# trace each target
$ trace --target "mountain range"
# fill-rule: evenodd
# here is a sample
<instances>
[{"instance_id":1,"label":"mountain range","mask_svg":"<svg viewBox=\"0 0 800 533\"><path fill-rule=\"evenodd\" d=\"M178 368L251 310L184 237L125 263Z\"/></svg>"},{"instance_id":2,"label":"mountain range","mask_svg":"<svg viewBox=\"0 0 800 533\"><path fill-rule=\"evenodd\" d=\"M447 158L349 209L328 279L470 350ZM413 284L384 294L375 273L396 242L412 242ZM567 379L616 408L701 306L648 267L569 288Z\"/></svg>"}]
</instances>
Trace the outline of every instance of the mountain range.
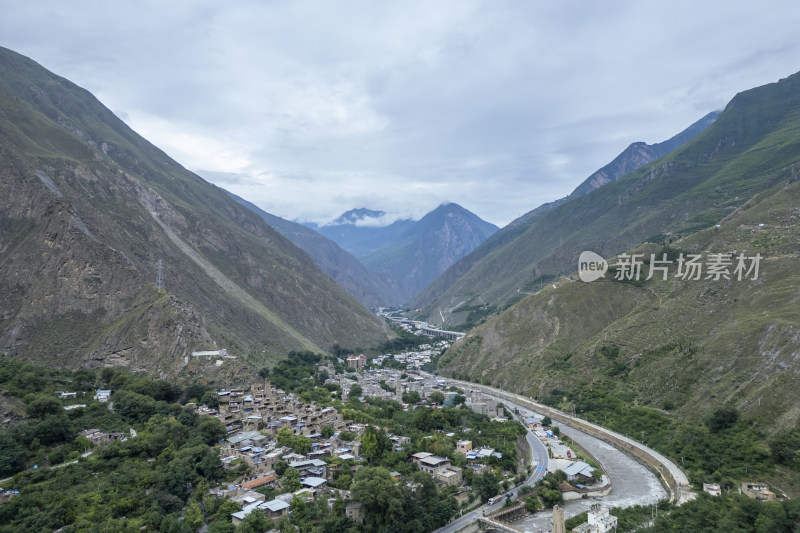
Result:
<instances>
[{"instance_id":1,"label":"mountain range","mask_svg":"<svg viewBox=\"0 0 800 533\"><path fill-rule=\"evenodd\" d=\"M370 271L355 257L335 243L310 227L284 219L266 212L254 204L228 192L234 200L258 214L264 221L308 254L322 270L340 286L365 305L373 307L385 306L397 303L399 299L393 289L378 275Z\"/></svg>"},{"instance_id":2,"label":"mountain range","mask_svg":"<svg viewBox=\"0 0 800 533\"><path fill-rule=\"evenodd\" d=\"M181 166L129 128L86 91L15 52L0 48L0 341L3 354L66 367L118 365L160 373L175 373L186 366L200 373L191 351L224 348L252 366L265 364L293 350L322 351L337 343L354 349L379 343L392 336L380 321L323 273L311 258L253 212Z\"/></svg>"},{"instance_id":3,"label":"mountain range","mask_svg":"<svg viewBox=\"0 0 800 533\"><path fill-rule=\"evenodd\" d=\"M568 265L561 264L558 269L536 264L534 257L525 257L527 262L515 262L516 248L521 247L529 252L542 244L523 244L516 240L535 226L547 234L564 236L554 219L556 209L565 204L576 206L576 201L593 191L677 149L697 136L713 123L720 113L715 111L707 114L681 132L666 141L652 145L642 142L634 142L610 162L587 178L569 195L558 200L544 204L519 217L493 235L469 254L454 264L411 301L411 307L423 309L423 316L432 323L444 321L447 326L468 329L487 316L532 290L563 271ZM496 254L498 264L504 264L504 268L496 268L493 258ZM489 292L485 295L480 288L486 288ZM555 248L546 248L554 252L559 246L559 242ZM552 260L546 256L539 261ZM506 264L507 256L513 261Z\"/></svg>"},{"instance_id":4,"label":"mountain range","mask_svg":"<svg viewBox=\"0 0 800 533\"><path fill-rule=\"evenodd\" d=\"M408 302L451 265L473 250L495 232L499 228L455 203L447 203L441 205L418 220L404 219L396 220L387 225L382 222L388 217L385 212L361 208L348 211L330 223L322 226L311 225L314 229L352 254L369 270L377 275L394 291L395 301L385 303L402 304Z\"/></svg>"},{"instance_id":5,"label":"mountain range","mask_svg":"<svg viewBox=\"0 0 800 533\"><path fill-rule=\"evenodd\" d=\"M767 423L769 432L795 425L800 417L800 337L797 326L800 315L800 102L800 73L777 82L739 93L704 131L672 152L613 181L529 218L516 235L485 253L437 295L426 311L432 316L445 309L455 323L470 313L481 322L439 360L439 372L516 391L560 405L567 395L665 409L691 420L704 417L714 408L730 406L749 418ZM586 284L576 276L579 254L590 249L614 265L602 279ZM637 255L641 260L641 277L626 276L619 266ZM701 259L701 274L696 277L680 271L692 254ZM741 260L748 267L744 277L735 270ZM666 272L649 269L668 265ZM707 263L717 263L718 275Z\"/></svg>"}]
</instances>

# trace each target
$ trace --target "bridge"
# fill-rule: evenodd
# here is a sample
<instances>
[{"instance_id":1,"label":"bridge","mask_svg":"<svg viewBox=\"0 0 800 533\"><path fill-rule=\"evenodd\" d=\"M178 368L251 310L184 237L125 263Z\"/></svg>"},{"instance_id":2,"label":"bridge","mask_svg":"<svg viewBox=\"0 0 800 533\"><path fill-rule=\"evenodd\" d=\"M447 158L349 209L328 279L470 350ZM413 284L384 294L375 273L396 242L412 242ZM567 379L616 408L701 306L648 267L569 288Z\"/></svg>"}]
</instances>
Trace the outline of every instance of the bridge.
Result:
<instances>
[{"instance_id":1,"label":"bridge","mask_svg":"<svg viewBox=\"0 0 800 533\"><path fill-rule=\"evenodd\" d=\"M487 517L478 517L478 523L480 530L493 530L502 531L508 533L524 533L523 531L516 528L505 522Z\"/></svg>"},{"instance_id":2,"label":"bridge","mask_svg":"<svg viewBox=\"0 0 800 533\"><path fill-rule=\"evenodd\" d=\"M456 340L460 339L466 335L462 332L449 331L436 328L425 323L419 323L420 329L424 335L435 337L442 337L447 338L451 340Z\"/></svg>"},{"instance_id":3,"label":"bridge","mask_svg":"<svg viewBox=\"0 0 800 533\"><path fill-rule=\"evenodd\" d=\"M524 501L517 501L508 507L504 507L493 512L486 516L486 518L504 523L507 521L512 521L523 517L527 514Z\"/></svg>"}]
</instances>

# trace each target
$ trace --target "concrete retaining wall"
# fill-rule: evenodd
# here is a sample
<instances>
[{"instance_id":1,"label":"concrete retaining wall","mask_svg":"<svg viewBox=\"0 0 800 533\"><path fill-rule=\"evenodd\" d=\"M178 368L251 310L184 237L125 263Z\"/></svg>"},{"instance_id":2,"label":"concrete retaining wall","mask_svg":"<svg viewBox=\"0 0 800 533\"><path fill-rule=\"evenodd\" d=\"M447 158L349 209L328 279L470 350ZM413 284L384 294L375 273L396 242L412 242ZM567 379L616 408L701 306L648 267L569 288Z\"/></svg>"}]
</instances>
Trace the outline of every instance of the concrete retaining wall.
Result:
<instances>
[{"instance_id":1,"label":"concrete retaining wall","mask_svg":"<svg viewBox=\"0 0 800 533\"><path fill-rule=\"evenodd\" d=\"M554 421L568 425L607 442L658 472L663 483L670 493L672 501L679 504L695 497L688 482L688 478L678 466L656 451L622 435L550 407L540 404L522 396L495 388L468 382L459 382L465 387L475 389L507 399L534 411L548 416Z\"/></svg>"}]
</instances>

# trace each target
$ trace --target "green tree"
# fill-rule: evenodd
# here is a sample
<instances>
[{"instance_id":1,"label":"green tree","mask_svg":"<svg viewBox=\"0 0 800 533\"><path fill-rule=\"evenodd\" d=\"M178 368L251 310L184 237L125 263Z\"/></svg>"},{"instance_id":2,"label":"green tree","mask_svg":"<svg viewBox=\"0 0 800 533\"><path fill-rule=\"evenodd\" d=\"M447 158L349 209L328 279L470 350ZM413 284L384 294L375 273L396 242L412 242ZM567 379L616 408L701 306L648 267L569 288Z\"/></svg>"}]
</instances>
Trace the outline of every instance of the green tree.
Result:
<instances>
[{"instance_id":1,"label":"green tree","mask_svg":"<svg viewBox=\"0 0 800 533\"><path fill-rule=\"evenodd\" d=\"M541 506L540 502L537 496L533 495L524 499L525 503L525 507L528 512L533 513L539 510Z\"/></svg>"},{"instance_id":2,"label":"green tree","mask_svg":"<svg viewBox=\"0 0 800 533\"><path fill-rule=\"evenodd\" d=\"M546 508L551 508L558 504L562 503L562 494L560 490L554 489L543 488L539 490L539 495L541 498L543 503Z\"/></svg>"},{"instance_id":3,"label":"green tree","mask_svg":"<svg viewBox=\"0 0 800 533\"><path fill-rule=\"evenodd\" d=\"M186 509L183 516L185 521L194 532L201 527L203 526L204 520L203 514L200 508L196 502L192 502Z\"/></svg>"},{"instance_id":4,"label":"green tree","mask_svg":"<svg viewBox=\"0 0 800 533\"><path fill-rule=\"evenodd\" d=\"M266 517L264 511L260 509L256 509L249 513L242 521L236 529L236 533L261 533L270 529L272 523L270 519Z\"/></svg>"},{"instance_id":5,"label":"green tree","mask_svg":"<svg viewBox=\"0 0 800 533\"><path fill-rule=\"evenodd\" d=\"M776 434L769 442L771 456L776 463L787 465L800 465L800 431L796 430L785 430Z\"/></svg>"},{"instance_id":6,"label":"green tree","mask_svg":"<svg viewBox=\"0 0 800 533\"><path fill-rule=\"evenodd\" d=\"M499 493L499 484L500 478L490 470L484 473L473 477L472 486L484 502Z\"/></svg>"},{"instance_id":7,"label":"green tree","mask_svg":"<svg viewBox=\"0 0 800 533\"><path fill-rule=\"evenodd\" d=\"M284 461L277 461L274 466L274 470L278 476L283 476L283 475L286 471L288 467L288 463Z\"/></svg>"},{"instance_id":8,"label":"green tree","mask_svg":"<svg viewBox=\"0 0 800 533\"><path fill-rule=\"evenodd\" d=\"M441 405L445 402L445 397L443 393L439 391L433 391L429 396L430 401L436 404Z\"/></svg>"},{"instance_id":9,"label":"green tree","mask_svg":"<svg viewBox=\"0 0 800 533\"><path fill-rule=\"evenodd\" d=\"M419 392L415 391L407 391L402 394L402 402L409 404L414 404L420 401L421 399Z\"/></svg>"},{"instance_id":10,"label":"green tree","mask_svg":"<svg viewBox=\"0 0 800 533\"><path fill-rule=\"evenodd\" d=\"M279 431L277 435L277 442L279 446L292 447L293 439L293 434L292 430L287 427L282 427Z\"/></svg>"},{"instance_id":11,"label":"green tree","mask_svg":"<svg viewBox=\"0 0 800 533\"><path fill-rule=\"evenodd\" d=\"M707 420L707 424L711 433L716 433L732 427L738 421L739 413L735 408L729 407L723 407L714 411Z\"/></svg>"},{"instance_id":12,"label":"green tree","mask_svg":"<svg viewBox=\"0 0 800 533\"><path fill-rule=\"evenodd\" d=\"M5 477L10 476L25 469L26 464L26 454L25 449L10 436L6 433L0 433L0 477Z\"/></svg>"},{"instance_id":13,"label":"green tree","mask_svg":"<svg viewBox=\"0 0 800 533\"><path fill-rule=\"evenodd\" d=\"M156 402L152 397L143 395L135 392L124 390L118 390L112 396L114 411L118 413L126 419L136 422L145 422L156 413Z\"/></svg>"},{"instance_id":14,"label":"green tree","mask_svg":"<svg viewBox=\"0 0 800 533\"><path fill-rule=\"evenodd\" d=\"M210 416L201 416L196 426L198 432L206 444L210 446L214 445L224 438L227 435L227 431L220 421Z\"/></svg>"},{"instance_id":15,"label":"green tree","mask_svg":"<svg viewBox=\"0 0 800 533\"><path fill-rule=\"evenodd\" d=\"M361 386L359 384L355 384L350 387L349 393L350 397L355 397L355 398L359 397L363 394L363 390Z\"/></svg>"},{"instance_id":16,"label":"green tree","mask_svg":"<svg viewBox=\"0 0 800 533\"><path fill-rule=\"evenodd\" d=\"M281 483L283 488L288 492L294 492L300 489L301 485L299 472L293 468L288 468L284 473L281 479Z\"/></svg>"},{"instance_id":17,"label":"green tree","mask_svg":"<svg viewBox=\"0 0 800 533\"><path fill-rule=\"evenodd\" d=\"M297 453L302 454L307 454L311 450L312 446L312 442L310 438L301 435L297 435L292 438L291 442L291 446Z\"/></svg>"},{"instance_id":18,"label":"green tree","mask_svg":"<svg viewBox=\"0 0 800 533\"><path fill-rule=\"evenodd\" d=\"M321 429L321 433L324 439L325 438L329 438L334 435L335 431L335 428L331 425L324 425Z\"/></svg>"},{"instance_id":19,"label":"green tree","mask_svg":"<svg viewBox=\"0 0 800 533\"><path fill-rule=\"evenodd\" d=\"M38 396L29 402L27 408L27 412L30 417L39 420L43 420L46 415L50 414L55 415L64 412L62 405L55 397L47 396Z\"/></svg>"},{"instance_id":20,"label":"green tree","mask_svg":"<svg viewBox=\"0 0 800 533\"><path fill-rule=\"evenodd\" d=\"M548 416L544 416L541 421L542 426L547 427L551 426L552 422L551 418Z\"/></svg>"},{"instance_id":21,"label":"green tree","mask_svg":"<svg viewBox=\"0 0 800 533\"><path fill-rule=\"evenodd\" d=\"M353 499L361 503L366 516L368 529L379 530L390 524L399 523L402 516L404 497L400 488L391 477L388 470L382 467L363 467L356 472L351 492Z\"/></svg>"}]
</instances>

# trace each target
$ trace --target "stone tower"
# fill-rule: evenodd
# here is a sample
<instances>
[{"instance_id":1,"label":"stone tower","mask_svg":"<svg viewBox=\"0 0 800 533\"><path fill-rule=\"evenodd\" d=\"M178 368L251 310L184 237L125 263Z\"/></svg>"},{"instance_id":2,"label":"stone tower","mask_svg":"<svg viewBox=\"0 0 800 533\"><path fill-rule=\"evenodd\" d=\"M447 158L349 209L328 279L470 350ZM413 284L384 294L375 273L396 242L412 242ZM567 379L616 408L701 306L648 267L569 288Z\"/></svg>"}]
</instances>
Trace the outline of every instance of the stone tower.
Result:
<instances>
[{"instance_id":1,"label":"stone tower","mask_svg":"<svg viewBox=\"0 0 800 533\"><path fill-rule=\"evenodd\" d=\"M552 528L552 533L566 533L566 528L565 524L564 511L559 505L555 505L553 509L552 518L553 527Z\"/></svg>"}]
</instances>

